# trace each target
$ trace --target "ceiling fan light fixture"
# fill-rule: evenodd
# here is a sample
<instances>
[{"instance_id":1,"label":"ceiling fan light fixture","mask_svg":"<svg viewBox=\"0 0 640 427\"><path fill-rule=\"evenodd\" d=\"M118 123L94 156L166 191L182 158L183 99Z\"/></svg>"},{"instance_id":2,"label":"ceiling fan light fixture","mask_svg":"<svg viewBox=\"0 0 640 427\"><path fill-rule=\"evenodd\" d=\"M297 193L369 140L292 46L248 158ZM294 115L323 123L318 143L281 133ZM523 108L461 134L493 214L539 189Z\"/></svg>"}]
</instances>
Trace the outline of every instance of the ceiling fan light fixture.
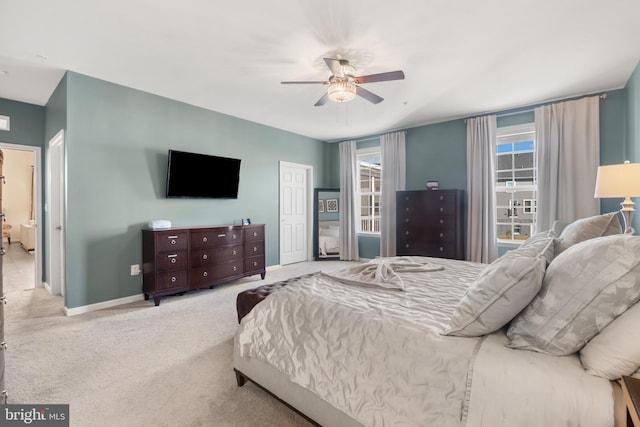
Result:
<instances>
[{"instance_id":1,"label":"ceiling fan light fixture","mask_svg":"<svg viewBox=\"0 0 640 427\"><path fill-rule=\"evenodd\" d=\"M346 102L352 100L356 95L356 85L351 81L334 81L329 85L328 92L328 98L335 102Z\"/></svg>"}]
</instances>

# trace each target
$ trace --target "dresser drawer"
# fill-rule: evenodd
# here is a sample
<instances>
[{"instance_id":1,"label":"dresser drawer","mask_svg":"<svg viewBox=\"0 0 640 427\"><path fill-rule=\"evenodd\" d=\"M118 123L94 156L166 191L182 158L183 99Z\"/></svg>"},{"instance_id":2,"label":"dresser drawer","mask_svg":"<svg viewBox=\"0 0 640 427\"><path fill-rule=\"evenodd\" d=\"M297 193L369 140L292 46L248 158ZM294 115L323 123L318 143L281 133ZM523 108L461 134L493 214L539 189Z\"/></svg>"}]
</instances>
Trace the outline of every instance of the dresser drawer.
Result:
<instances>
[{"instance_id":1,"label":"dresser drawer","mask_svg":"<svg viewBox=\"0 0 640 427\"><path fill-rule=\"evenodd\" d=\"M181 269L186 269L187 265L187 250L179 250L181 251L164 252L157 254L156 259L157 269L161 271Z\"/></svg>"},{"instance_id":2,"label":"dresser drawer","mask_svg":"<svg viewBox=\"0 0 640 427\"><path fill-rule=\"evenodd\" d=\"M397 238L401 242L422 241L449 242L454 242L457 237L456 229L454 227L455 223L448 225L444 225L440 227L434 226L430 227L410 226L401 226L398 233Z\"/></svg>"},{"instance_id":3,"label":"dresser drawer","mask_svg":"<svg viewBox=\"0 0 640 427\"><path fill-rule=\"evenodd\" d=\"M185 230L181 232L166 232L158 233L157 237L157 252L171 251L182 250L186 250L188 245L188 234Z\"/></svg>"},{"instance_id":4,"label":"dresser drawer","mask_svg":"<svg viewBox=\"0 0 640 427\"><path fill-rule=\"evenodd\" d=\"M260 255L264 255L265 251L265 248L264 241L259 241L261 242L247 242L245 245L245 257L250 257Z\"/></svg>"},{"instance_id":5,"label":"dresser drawer","mask_svg":"<svg viewBox=\"0 0 640 427\"><path fill-rule=\"evenodd\" d=\"M439 243L435 242L417 241L409 242L399 243L397 246L397 255L415 255L431 257L450 258L456 258L456 248L455 244L446 242Z\"/></svg>"},{"instance_id":6,"label":"dresser drawer","mask_svg":"<svg viewBox=\"0 0 640 427\"><path fill-rule=\"evenodd\" d=\"M414 201L404 203L400 206L398 206L397 215L401 215L410 217L440 215L445 215L450 216L456 214L456 201L447 199L447 201L441 202L434 202L414 200Z\"/></svg>"},{"instance_id":7,"label":"dresser drawer","mask_svg":"<svg viewBox=\"0 0 640 427\"><path fill-rule=\"evenodd\" d=\"M249 257L245 259L245 272L258 271L260 272L265 271L265 260L264 256L258 256L256 257Z\"/></svg>"},{"instance_id":8,"label":"dresser drawer","mask_svg":"<svg viewBox=\"0 0 640 427\"><path fill-rule=\"evenodd\" d=\"M245 227L244 232L245 242L248 242L263 241L265 236L264 235L264 226L259 226L261 227Z\"/></svg>"},{"instance_id":9,"label":"dresser drawer","mask_svg":"<svg viewBox=\"0 0 640 427\"><path fill-rule=\"evenodd\" d=\"M242 258L243 252L243 245L233 245L231 246L225 246L208 249L198 250L191 251L191 266L197 266L204 265Z\"/></svg>"},{"instance_id":10,"label":"dresser drawer","mask_svg":"<svg viewBox=\"0 0 640 427\"><path fill-rule=\"evenodd\" d=\"M178 270L176 271L162 272L158 274L156 285L156 291L162 291L174 289L178 290L183 289L188 289L187 270Z\"/></svg>"},{"instance_id":11,"label":"dresser drawer","mask_svg":"<svg viewBox=\"0 0 640 427\"><path fill-rule=\"evenodd\" d=\"M244 264L242 259L213 265L208 265L191 268L191 281L192 287L199 287L196 285L212 284L230 278L241 276L244 274Z\"/></svg>"},{"instance_id":12,"label":"dresser drawer","mask_svg":"<svg viewBox=\"0 0 640 427\"><path fill-rule=\"evenodd\" d=\"M211 229L192 231L191 236L191 249L204 249L227 245L242 243L243 239L242 229L230 228L222 228L218 229Z\"/></svg>"},{"instance_id":13,"label":"dresser drawer","mask_svg":"<svg viewBox=\"0 0 640 427\"><path fill-rule=\"evenodd\" d=\"M411 227L417 227L427 225L432 225L440 229L453 230L457 228L458 218L454 216L443 216L439 215L427 217L425 216L408 217L399 215L397 219L398 223L398 227L404 228Z\"/></svg>"}]
</instances>

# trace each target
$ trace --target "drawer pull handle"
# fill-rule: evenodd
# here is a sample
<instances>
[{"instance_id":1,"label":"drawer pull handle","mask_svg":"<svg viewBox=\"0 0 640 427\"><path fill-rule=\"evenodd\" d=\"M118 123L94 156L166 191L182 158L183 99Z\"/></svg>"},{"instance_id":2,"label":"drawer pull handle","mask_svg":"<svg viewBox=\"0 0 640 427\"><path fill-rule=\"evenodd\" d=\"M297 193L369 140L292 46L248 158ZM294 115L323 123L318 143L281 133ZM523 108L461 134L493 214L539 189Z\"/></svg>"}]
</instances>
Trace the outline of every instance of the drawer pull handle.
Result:
<instances>
[{"instance_id":1,"label":"drawer pull handle","mask_svg":"<svg viewBox=\"0 0 640 427\"><path fill-rule=\"evenodd\" d=\"M408 231L409 230L405 231L405 235L407 235L407 236L411 233Z\"/></svg>"},{"instance_id":2,"label":"drawer pull handle","mask_svg":"<svg viewBox=\"0 0 640 427\"><path fill-rule=\"evenodd\" d=\"M410 245L407 243L406 245L405 243L405 248L409 248Z\"/></svg>"},{"instance_id":3,"label":"drawer pull handle","mask_svg":"<svg viewBox=\"0 0 640 427\"><path fill-rule=\"evenodd\" d=\"M233 270L234 272L238 269L237 268L236 266L233 266Z\"/></svg>"},{"instance_id":4,"label":"drawer pull handle","mask_svg":"<svg viewBox=\"0 0 640 427\"><path fill-rule=\"evenodd\" d=\"M203 277L207 277L208 276L208 272L204 271L203 273Z\"/></svg>"},{"instance_id":5,"label":"drawer pull handle","mask_svg":"<svg viewBox=\"0 0 640 427\"><path fill-rule=\"evenodd\" d=\"M405 220L406 223L409 223L410 221L409 217L408 219L407 217Z\"/></svg>"},{"instance_id":6,"label":"drawer pull handle","mask_svg":"<svg viewBox=\"0 0 640 427\"><path fill-rule=\"evenodd\" d=\"M258 233L257 235L257 232L254 232L253 235L255 237L257 237Z\"/></svg>"},{"instance_id":7,"label":"drawer pull handle","mask_svg":"<svg viewBox=\"0 0 640 427\"><path fill-rule=\"evenodd\" d=\"M170 258L170 262L173 264L175 264L177 261L177 259L175 258Z\"/></svg>"},{"instance_id":8,"label":"drawer pull handle","mask_svg":"<svg viewBox=\"0 0 640 427\"><path fill-rule=\"evenodd\" d=\"M442 219L440 219L440 224L443 224L444 222L444 220Z\"/></svg>"},{"instance_id":9,"label":"drawer pull handle","mask_svg":"<svg viewBox=\"0 0 640 427\"><path fill-rule=\"evenodd\" d=\"M255 260L253 263L254 267L258 265L258 264Z\"/></svg>"},{"instance_id":10,"label":"drawer pull handle","mask_svg":"<svg viewBox=\"0 0 640 427\"><path fill-rule=\"evenodd\" d=\"M440 196L440 200L443 201L444 200L444 196Z\"/></svg>"},{"instance_id":11,"label":"drawer pull handle","mask_svg":"<svg viewBox=\"0 0 640 427\"><path fill-rule=\"evenodd\" d=\"M253 248L254 253L255 251L256 253L258 249L255 245Z\"/></svg>"},{"instance_id":12,"label":"drawer pull handle","mask_svg":"<svg viewBox=\"0 0 640 427\"><path fill-rule=\"evenodd\" d=\"M235 254L236 256L237 252L234 248L233 253L234 256Z\"/></svg>"},{"instance_id":13,"label":"drawer pull handle","mask_svg":"<svg viewBox=\"0 0 640 427\"><path fill-rule=\"evenodd\" d=\"M233 236L232 234L232 239L236 239L237 237L238 236L234 234Z\"/></svg>"},{"instance_id":14,"label":"drawer pull handle","mask_svg":"<svg viewBox=\"0 0 640 427\"><path fill-rule=\"evenodd\" d=\"M218 236L216 237L223 238L221 237L226 237L226 233L222 233L224 234L218 234Z\"/></svg>"},{"instance_id":15,"label":"drawer pull handle","mask_svg":"<svg viewBox=\"0 0 640 427\"><path fill-rule=\"evenodd\" d=\"M178 279L174 276L172 276L171 279L172 282L176 282L177 280Z\"/></svg>"},{"instance_id":16,"label":"drawer pull handle","mask_svg":"<svg viewBox=\"0 0 640 427\"><path fill-rule=\"evenodd\" d=\"M406 210L404 211L409 212L410 209L408 207L404 209Z\"/></svg>"},{"instance_id":17,"label":"drawer pull handle","mask_svg":"<svg viewBox=\"0 0 640 427\"><path fill-rule=\"evenodd\" d=\"M205 243L209 240L208 239L206 236L202 238L202 242L206 242Z\"/></svg>"},{"instance_id":18,"label":"drawer pull handle","mask_svg":"<svg viewBox=\"0 0 640 427\"><path fill-rule=\"evenodd\" d=\"M208 255L207 254L203 254L202 258L203 260L207 260L208 259Z\"/></svg>"},{"instance_id":19,"label":"drawer pull handle","mask_svg":"<svg viewBox=\"0 0 640 427\"><path fill-rule=\"evenodd\" d=\"M180 236L174 235L172 236L167 236L168 239L176 239Z\"/></svg>"},{"instance_id":20,"label":"drawer pull handle","mask_svg":"<svg viewBox=\"0 0 640 427\"><path fill-rule=\"evenodd\" d=\"M444 233L440 233L440 236L441 238L444 237Z\"/></svg>"},{"instance_id":21,"label":"drawer pull handle","mask_svg":"<svg viewBox=\"0 0 640 427\"><path fill-rule=\"evenodd\" d=\"M443 252L444 250L445 249L441 246L439 249L440 252Z\"/></svg>"},{"instance_id":22,"label":"drawer pull handle","mask_svg":"<svg viewBox=\"0 0 640 427\"><path fill-rule=\"evenodd\" d=\"M178 242L174 239L172 239L170 242L171 245L174 245Z\"/></svg>"},{"instance_id":23,"label":"drawer pull handle","mask_svg":"<svg viewBox=\"0 0 640 427\"><path fill-rule=\"evenodd\" d=\"M166 256L168 256L168 258L176 258L177 256L177 254L170 254Z\"/></svg>"},{"instance_id":24,"label":"drawer pull handle","mask_svg":"<svg viewBox=\"0 0 640 427\"><path fill-rule=\"evenodd\" d=\"M440 209L440 212L444 212L444 208L442 206Z\"/></svg>"}]
</instances>

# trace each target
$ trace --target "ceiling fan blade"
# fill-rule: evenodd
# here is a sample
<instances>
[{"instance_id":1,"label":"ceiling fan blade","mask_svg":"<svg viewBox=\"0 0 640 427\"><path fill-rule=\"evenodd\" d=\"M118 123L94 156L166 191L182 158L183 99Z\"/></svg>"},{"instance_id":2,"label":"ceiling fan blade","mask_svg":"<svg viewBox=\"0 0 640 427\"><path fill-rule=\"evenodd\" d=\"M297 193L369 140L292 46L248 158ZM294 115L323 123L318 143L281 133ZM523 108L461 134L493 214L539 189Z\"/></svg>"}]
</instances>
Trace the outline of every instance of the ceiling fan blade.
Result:
<instances>
[{"instance_id":1,"label":"ceiling fan blade","mask_svg":"<svg viewBox=\"0 0 640 427\"><path fill-rule=\"evenodd\" d=\"M321 106L325 104L327 102L328 98L328 93L326 93L313 105L316 106Z\"/></svg>"},{"instance_id":2,"label":"ceiling fan blade","mask_svg":"<svg viewBox=\"0 0 640 427\"><path fill-rule=\"evenodd\" d=\"M331 71L334 76L338 75L338 76L342 75L341 72L341 65L339 60L330 58L324 58L324 60L326 64Z\"/></svg>"},{"instance_id":3,"label":"ceiling fan blade","mask_svg":"<svg viewBox=\"0 0 640 427\"><path fill-rule=\"evenodd\" d=\"M377 104L383 101L383 98L359 86L356 86L356 94L375 104Z\"/></svg>"},{"instance_id":4,"label":"ceiling fan blade","mask_svg":"<svg viewBox=\"0 0 640 427\"><path fill-rule=\"evenodd\" d=\"M355 82L359 84L366 83L386 81L397 80L401 80L405 78L403 71L394 71L382 73L363 76L355 77Z\"/></svg>"},{"instance_id":5,"label":"ceiling fan blade","mask_svg":"<svg viewBox=\"0 0 640 427\"><path fill-rule=\"evenodd\" d=\"M284 81L280 83L283 84L329 84L329 82L327 81Z\"/></svg>"}]
</instances>

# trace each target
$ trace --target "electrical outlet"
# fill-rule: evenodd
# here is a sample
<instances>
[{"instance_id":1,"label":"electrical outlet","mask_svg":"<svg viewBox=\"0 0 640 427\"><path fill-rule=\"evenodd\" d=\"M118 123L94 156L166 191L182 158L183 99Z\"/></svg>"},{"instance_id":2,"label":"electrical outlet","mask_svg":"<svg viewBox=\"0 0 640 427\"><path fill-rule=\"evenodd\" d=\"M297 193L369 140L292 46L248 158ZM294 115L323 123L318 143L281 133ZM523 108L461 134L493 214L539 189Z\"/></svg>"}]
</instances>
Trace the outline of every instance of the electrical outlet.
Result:
<instances>
[{"instance_id":1,"label":"electrical outlet","mask_svg":"<svg viewBox=\"0 0 640 427\"><path fill-rule=\"evenodd\" d=\"M140 265L138 264L133 264L135 265L131 265L131 274L132 276L139 275L141 272Z\"/></svg>"}]
</instances>

